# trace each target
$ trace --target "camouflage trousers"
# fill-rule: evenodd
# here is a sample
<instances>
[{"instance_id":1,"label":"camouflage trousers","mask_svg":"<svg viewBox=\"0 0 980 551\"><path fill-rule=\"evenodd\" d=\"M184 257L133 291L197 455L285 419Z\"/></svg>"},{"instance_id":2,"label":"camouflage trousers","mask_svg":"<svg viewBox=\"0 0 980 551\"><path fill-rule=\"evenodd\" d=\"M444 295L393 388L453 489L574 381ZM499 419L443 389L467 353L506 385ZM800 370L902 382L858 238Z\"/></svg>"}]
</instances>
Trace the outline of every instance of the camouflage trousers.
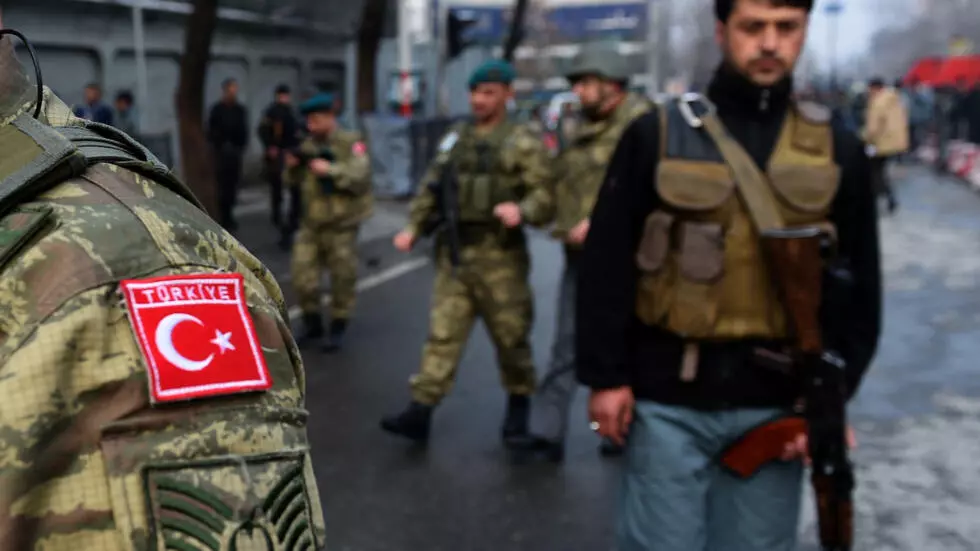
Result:
<instances>
[{"instance_id":1,"label":"camouflage trousers","mask_svg":"<svg viewBox=\"0 0 980 551\"><path fill-rule=\"evenodd\" d=\"M319 314L321 301L321 281L324 268L329 272L331 289L331 319L348 319L351 315L355 304L357 275L357 254L356 250L358 228L342 229L322 229L303 225L297 234L293 246L291 271L293 287L297 295L299 306L304 314Z\"/></svg>"},{"instance_id":2,"label":"camouflage trousers","mask_svg":"<svg viewBox=\"0 0 980 551\"><path fill-rule=\"evenodd\" d=\"M526 251L490 251L475 248L462 250L462 265L454 278L447 258L439 258L431 305L429 335L423 350L420 371L410 379L413 400L428 405L436 405L448 394L454 381L459 361L476 319L482 319L495 346L502 383L508 393L516 395L531 395L535 390L536 378L529 338L534 316L532 295L528 280L530 267Z\"/></svg>"}]
</instances>

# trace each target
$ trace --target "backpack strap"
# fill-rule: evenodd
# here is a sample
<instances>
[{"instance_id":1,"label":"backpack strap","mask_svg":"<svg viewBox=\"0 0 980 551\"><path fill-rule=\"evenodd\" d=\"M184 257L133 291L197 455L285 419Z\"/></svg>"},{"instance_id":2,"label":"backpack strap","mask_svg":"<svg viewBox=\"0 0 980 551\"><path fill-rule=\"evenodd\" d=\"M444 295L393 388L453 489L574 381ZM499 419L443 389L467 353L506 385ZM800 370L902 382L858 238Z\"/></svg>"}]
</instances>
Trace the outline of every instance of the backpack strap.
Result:
<instances>
[{"instance_id":1,"label":"backpack strap","mask_svg":"<svg viewBox=\"0 0 980 551\"><path fill-rule=\"evenodd\" d=\"M202 210L204 208L188 187L175 176L170 169L146 148L124 133L108 125L90 122L80 126L53 127L56 131L69 141L85 158L88 166L99 163L112 164L141 174L165 186Z\"/></svg>"}]
</instances>

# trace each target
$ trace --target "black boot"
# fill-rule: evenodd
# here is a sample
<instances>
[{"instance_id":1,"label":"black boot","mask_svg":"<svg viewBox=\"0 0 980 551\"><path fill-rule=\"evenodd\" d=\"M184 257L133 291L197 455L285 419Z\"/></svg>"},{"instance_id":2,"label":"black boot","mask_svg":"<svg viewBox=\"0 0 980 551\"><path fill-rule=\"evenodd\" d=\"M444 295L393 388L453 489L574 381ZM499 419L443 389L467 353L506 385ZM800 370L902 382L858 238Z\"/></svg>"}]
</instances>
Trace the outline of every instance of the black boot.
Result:
<instances>
[{"instance_id":1,"label":"black boot","mask_svg":"<svg viewBox=\"0 0 980 551\"><path fill-rule=\"evenodd\" d=\"M418 443L425 443L428 439L433 407L412 401L406 410L398 414L384 417L381 422L381 428L387 432L407 438Z\"/></svg>"},{"instance_id":2,"label":"black boot","mask_svg":"<svg viewBox=\"0 0 980 551\"><path fill-rule=\"evenodd\" d=\"M306 347L320 341L324 335L324 329L322 319L319 314L303 314L303 331L296 340L299 347Z\"/></svg>"},{"instance_id":3,"label":"black boot","mask_svg":"<svg viewBox=\"0 0 980 551\"><path fill-rule=\"evenodd\" d=\"M513 437L509 440L508 445L509 449L516 452L515 457L519 462L524 462L530 460L542 459L555 464L562 463L564 459L564 445L560 442L556 442L530 434L522 437Z\"/></svg>"},{"instance_id":4,"label":"black boot","mask_svg":"<svg viewBox=\"0 0 980 551\"><path fill-rule=\"evenodd\" d=\"M604 457L617 457L622 456L625 452L625 447L618 444L607 438L604 438L599 447L600 455Z\"/></svg>"},{"instance_id":5,"label":"black boot","mask_svg":"<svg viewBox=\"0 0 980 551\"><path fill-rule=\"evenodd\" d=\"M506 414L502 428L502 437L506 445L510 446L512 441L516 442L528 435L528 427L530 408L530 399L528 396L516 395L509 395Z\"/></svg>"},{"instance_id":6,"label":"black boot","mask_svg":"<svg viewBox=\"0 0 980 551\"><path fill-rule=\"evenodd\" d=\"M348 323L346 319L340 318L331 321L329 334L322 347L322 351L326 353L332 353L337 351L341 348L343 336L345 334Z\"/></svg>"}]
</instances>

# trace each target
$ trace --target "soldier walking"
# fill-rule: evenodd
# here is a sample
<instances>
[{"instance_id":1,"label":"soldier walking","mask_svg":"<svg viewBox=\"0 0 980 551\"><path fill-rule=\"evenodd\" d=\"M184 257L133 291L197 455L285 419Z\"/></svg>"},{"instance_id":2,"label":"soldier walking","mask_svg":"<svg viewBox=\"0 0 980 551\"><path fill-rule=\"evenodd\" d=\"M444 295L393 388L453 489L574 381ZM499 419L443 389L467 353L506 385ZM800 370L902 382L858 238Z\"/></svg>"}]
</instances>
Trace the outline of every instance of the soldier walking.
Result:
<instances>
[{"instance_id":1,"label":"soldier walking","mask_svg":"<svg viewBox=\"0 0 980 551\"><path fill-rule=\"evenodd\" d=\"M549 369L536 391L531 410L529 436L515 447L538 454L556 462L562 461L570 406L578 385L575 376L575 292L581 248L589 231L589 217L608 164L622 133L631 121L650 110L651 104L645 99L628 92L629 75L620 55L600 44L591 44L585 46L566 75L572 90L579 98L583 121L566 149L556 158L555 171L556 224L552 235L563 242L565 254L565 266L560 285L558 316ZM623 447L606 439L600 448L604 455L619 455Z\"/></svg>"},{"instance_id":2,"label":"soldier walking","mask_svg":"<svg viewBox=\"0 0 980 551\"><path fill-rule=\"evenodd\" d=\"M704 96L687 94L636 120L623 135L600 190L580 262L577 321L578 380L591 388L590 415L595 432L628 445L616 538L618 551L794 550L796 546L805 456L829 447L798 432L749 451L771 450L747 471L737 473L720 459L754 428L781 419L798 419L798 405L808 416L824 404L801 401L820 389L805 377L809 369L832 359L834 379L823 386L823 396L844 402L855 394L876 350L881 328L881 279L877 216L870 180L872 172L861 141L824 107L791 99L793 69L805 41L813 0L715 0L716 29L723 59ZM817 273L776 269L797 266L773 260L777 235L809 234L810 239L800 253ZM839 502L822 501L821 519L837 520L850 510ZM795 275L805 292L785 293L774 273ZM850 278L838 278L822 262L848 267ZM840 426L832 445L844 447L845 429ZM817 238L832 240L822 261ZM821 277L848 282L821 289ZM803 298L808 311L791 310ZM798 330L799 321L807 321L809 331ZM817 425L829 426L833 419L823 418ZM823 517L830 510L842 512L836 517ZM827 469L811 473L826 478ZM820 361L802 366L801 359Z\"/></svg>"},{"instance_id":3,"label":"soldier walking","mask_svg":"<svg viewBox=\"0 0 980 551\"><path fill-rule=\"evenodd\" d=\"M339 129L335 114L333 94L321 93L309 99L300 106L301 115L305 116L309 133L296 152L287 152L284 183L301 194L303 213L292 251L292 280L303 315L304 331L299 340L302 346L324 339L325 334L321 311L321 280L324 267L329 271L331 290L331 319L329 329L321 348L325 353L339 350L355 305L357 272L357 236L361 223L371 216L373 209L373 196L371 192L370 165L366 146L359 133Z\"/></svg>"},{"instance_id":4,"label":"soldier walking","mask_svg":"<svg viewBox=\"0 0 980 551\"><path fill-rule=\"evenodd\" d=\"M444 138L418 196L412 202L409 226L395 237L394 244L400 251L410 251L419 237L429 233L428 222L439 214L439 185L458 189L458 236L440 234L437 243L437 267L428 339L423 349L420 372L411 378L412 401L404 412L383 418L381 425L384 430L422 443L428 439L432 410L450 390L464 346L476 318L482 318L496 348L502 382L509 395L502 433L505 443L526 434L530 395L534 392L536 379L529 338L533 317L533 299L529 283L529 257L523 224L539 226L549 223L553 215L553 199L549 187L548 154L541 139L523 127L507 120L506 106L513 93L514 68L506 62L494 60L483 65L470 77L470 100L475 122L458 125ZM449 239L459 237L459 266L454 270Z\"/></svg>"}]
</instances>

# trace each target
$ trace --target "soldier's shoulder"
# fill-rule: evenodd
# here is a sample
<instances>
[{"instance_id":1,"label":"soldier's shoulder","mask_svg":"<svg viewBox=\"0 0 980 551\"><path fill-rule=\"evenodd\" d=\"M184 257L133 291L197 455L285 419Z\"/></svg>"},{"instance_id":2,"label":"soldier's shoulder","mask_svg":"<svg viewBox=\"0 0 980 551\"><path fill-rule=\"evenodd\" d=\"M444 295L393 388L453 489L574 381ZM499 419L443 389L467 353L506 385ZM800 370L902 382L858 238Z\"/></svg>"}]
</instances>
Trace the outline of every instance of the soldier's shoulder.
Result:
<instances>
[{"instance_id":1,"label":"soldier's shoulder","mask_svg":"<svg viewBox=\"0 0 980 551\"><path fill-rule=\"evenodd\" d=\"M805 120L811 123L825 125L831 122L833 115L832 109L826 105L815 101L807 100L799 100L794 103L796 112Z\"/></svg>"},{"instance_id":2,"label":"soldier's shoulder","mask_svg":"<svg viewBox=\"0 0 980 551\"><path fill-rule=\"evenodd\" d=\"M525 150L537 148L544 148L543 139L543 135L536 131L527 123L516 124L507 140L508 143L520 150Z\"/></svg>"},{"instance_id":3,"label":"soldier's shoulder","mask_svg":"<svg viewBox=\"0 0 980 551\"><path fill-rule=\"evenodd\" d=\"M43 310L53 311L65 300L82 291L184 262L206 263L209 255L214 262L219 255L217 237L222 231L205 213L164 185L140 174L113 165L97 164L88 169L83 177L61 182L30 201L16 206L0 222L0 279L3 283L0 297L16 293L29 297L43 298Z\"/></svg>"}]
</instances>

